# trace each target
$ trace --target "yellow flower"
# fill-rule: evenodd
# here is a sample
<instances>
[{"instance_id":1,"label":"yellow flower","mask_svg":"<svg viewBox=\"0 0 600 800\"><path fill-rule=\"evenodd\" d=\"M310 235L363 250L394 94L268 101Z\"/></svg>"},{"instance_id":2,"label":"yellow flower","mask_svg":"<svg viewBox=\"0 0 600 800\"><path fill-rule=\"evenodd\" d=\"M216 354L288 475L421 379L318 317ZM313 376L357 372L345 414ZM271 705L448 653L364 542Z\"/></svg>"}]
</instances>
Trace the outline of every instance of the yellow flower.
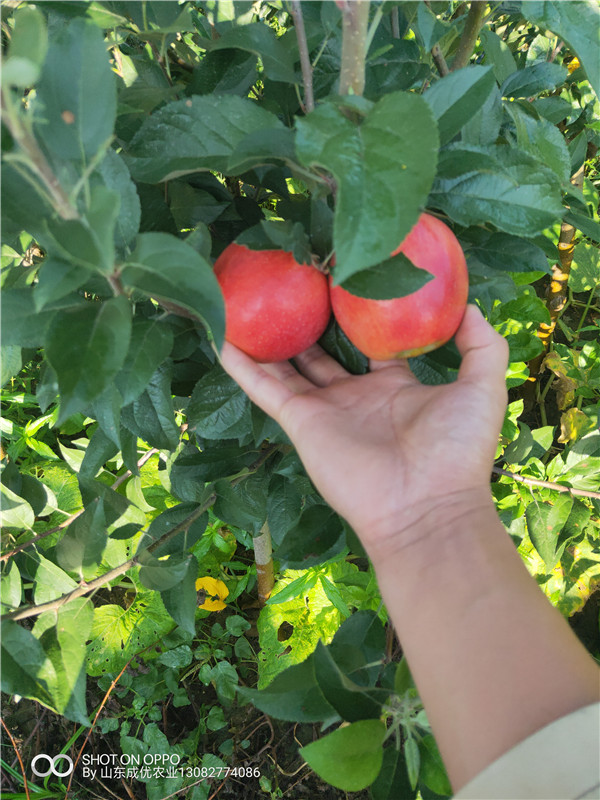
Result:
<instances>
[{"instance_id":1,"label":"yellow flower","mask_svg":"<svg viewBox=\"0 0 600 800\"><path fill-rule=\"evenodd\" d=\"M220 580L206 576L208 577L198 578L195 585L196 590L199 594L198 601L199 608L209 611L219 611L224 609L227 605L222 601L228 596L229 591L226 585Z\"/></svg>"},{"instance_id":2,"label":"yellow flower","mask_svg":"<svg viewBox=\"0 0 600 800\"><path fill-rule=\"evenodd\" d=\"M567 67L569 74L573 73L573 72L581 66L578 58L574 57L568 64Z\"/></svg>"}]
</instances>

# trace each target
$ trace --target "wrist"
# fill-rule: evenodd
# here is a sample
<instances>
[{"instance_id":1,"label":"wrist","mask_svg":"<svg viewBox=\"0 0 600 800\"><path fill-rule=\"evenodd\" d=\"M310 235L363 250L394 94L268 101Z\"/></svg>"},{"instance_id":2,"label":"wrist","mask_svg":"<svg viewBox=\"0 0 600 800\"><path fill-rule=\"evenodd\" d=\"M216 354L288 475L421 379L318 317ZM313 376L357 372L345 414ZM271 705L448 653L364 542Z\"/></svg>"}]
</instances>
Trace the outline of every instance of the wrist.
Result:
<instances>
[{"instance_id":1,"label":"wrist","mask_svg":"<svg viewBox=\"0 0 600 800\"><path fill-rule=\"evenodd\" d=\"M429 498L399 512L397 519L367 530L356 530L362 541L376 570L384 570L400 560L407 562L422 561L426 563L430 559L439 559L440 549L450 542L458 546L465 533L500 524L489 486L482 486Z\"/></svg>"}]
</instances>

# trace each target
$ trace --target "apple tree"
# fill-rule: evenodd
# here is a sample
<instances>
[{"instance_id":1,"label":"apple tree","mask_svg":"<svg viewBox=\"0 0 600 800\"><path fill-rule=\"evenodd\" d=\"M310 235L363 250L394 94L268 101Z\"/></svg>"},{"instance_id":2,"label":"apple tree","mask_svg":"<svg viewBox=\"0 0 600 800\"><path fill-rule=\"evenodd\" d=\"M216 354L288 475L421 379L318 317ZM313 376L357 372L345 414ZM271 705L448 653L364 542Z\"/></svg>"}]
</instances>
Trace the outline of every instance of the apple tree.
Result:
<instances>
[{"instance_id":1,"label":"apple tree","mask_svg":"<svg viewBox=\"0 0 600 800\"><path fill-rule=\"evenodd\" d=\"M321 725L321 736L300 752L322 779L347 792L370 788L372 799L449 796L450 788L428 722L380 600L373 572L354 532L319 496L284 432L246 397L219 365L218 351L225 337L224 304L212 264L231 241L260 251L285 250L302 263L316 263L352 294L376 299L409 296L428 278L404 257L389 258L426 208L454 231L467 258L471 300L510 343L509 404L491 485L503 521L526 563L552 601L569 618L581 609L599 581L600 451L600 284L598 191L600 13L594 0L471 2L243 0L54 2L9 4L2 7L2 378L7 409L2 456L2 573L3 691L34 700L84 727L93 723L85 682L116 678L132 660L160 672L167 649L191 648L217 612L245 629L244 600L259 601L257 677L241 686L235 662L200 669L198 679L214 686L224 708L250 702L272 718ZM452 381L460 361L453 342L409 362L426 384ZM366 372L367 362L332 319L319 343L353 373ZM150 799L186 788L183 776L159 788L146 785ZM124 752L137 735L121 734Z\"/></svg>"}]
</instances>

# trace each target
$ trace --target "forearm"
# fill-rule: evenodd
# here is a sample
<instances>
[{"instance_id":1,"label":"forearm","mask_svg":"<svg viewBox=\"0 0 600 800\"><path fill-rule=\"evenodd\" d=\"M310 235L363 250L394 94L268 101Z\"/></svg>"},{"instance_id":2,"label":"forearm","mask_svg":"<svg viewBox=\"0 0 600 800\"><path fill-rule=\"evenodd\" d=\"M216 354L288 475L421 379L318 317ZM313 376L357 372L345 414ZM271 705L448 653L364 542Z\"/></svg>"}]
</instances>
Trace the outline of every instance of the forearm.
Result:
<instances>
[{"instance_id":1,"label":"forearm","mask_svg":"<svg viewBox=\"0 0 600 800\"><path fill-rule=\"evenodd\" d=\"M600 672L559 613L551 606L528 573L497 516L490 497L481 499L467 510L458 505L424 514L417 530L403 531L398 537L397 548L371 552L383 596L423 700L454 789L458 790L492 761L532 733L561 716L600 698Z\"/></svg>"}]
</instances>

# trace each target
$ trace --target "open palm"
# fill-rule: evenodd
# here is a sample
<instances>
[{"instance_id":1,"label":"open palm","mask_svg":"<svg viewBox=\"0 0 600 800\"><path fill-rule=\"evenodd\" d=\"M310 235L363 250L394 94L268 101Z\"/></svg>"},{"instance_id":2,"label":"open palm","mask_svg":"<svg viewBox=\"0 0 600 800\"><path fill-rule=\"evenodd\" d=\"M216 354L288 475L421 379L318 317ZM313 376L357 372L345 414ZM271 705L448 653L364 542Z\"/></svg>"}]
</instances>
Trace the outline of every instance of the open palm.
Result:
<instances>
[{"instance_id":1,"label":"open palm","mask_svg":"<svg viewBox=\"0 0 600 800\"><path fill-rule=\"evenodd\" d=\"M360 532L366 547L379 546L413 524L433 507L488 494L490 470L506 404L505 373L508 353L506 343L485 321L476 307L469 306L455 340L463 359L456 383L431 387L420 384L405 361L371 362L370 373L354 377L316 345L295 358L295 367L288 362L261 366L227 343L222 352L223 366L255 402L276 419L290 436L310 476L327 501Z\"/></svg>"}]
</instances>

